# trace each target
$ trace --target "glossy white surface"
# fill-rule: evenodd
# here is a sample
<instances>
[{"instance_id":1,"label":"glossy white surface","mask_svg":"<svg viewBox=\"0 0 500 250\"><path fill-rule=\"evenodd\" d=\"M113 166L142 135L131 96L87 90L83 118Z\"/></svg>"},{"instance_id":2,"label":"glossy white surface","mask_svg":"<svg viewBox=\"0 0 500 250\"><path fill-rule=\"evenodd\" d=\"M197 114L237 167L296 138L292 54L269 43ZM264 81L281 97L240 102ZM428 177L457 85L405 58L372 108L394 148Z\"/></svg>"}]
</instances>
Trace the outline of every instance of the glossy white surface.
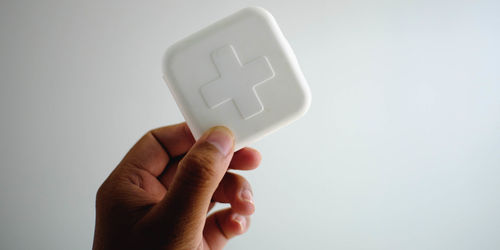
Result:
<instances>
[{"instance_id":1,"label":"glossy white surface","mask_svg":"<svg viewBox=\"0 0 500 250\"><path fill-rule=\"evenodd\" d=\"M500 249L499 229L500 219L500 46L500 2L491 0L465 1L430 0L408 1L382 0L286 1L221 1L135 1L122 0L51 1L2 0L0 6L0 250L37 249L47 250L90 249L94 222L94 198L97 188L136 140L148 129L184 120L161 77L161 57L167 46L209 24L246 6L263 6L275 16L297 56L314 95L310 111L302 118L254 144L263 154L262 166L254 172L243 173L252 183L257 208L249 232L230 243L227 249L315 249L494 250Z\"/></svg>"}]
</instances>

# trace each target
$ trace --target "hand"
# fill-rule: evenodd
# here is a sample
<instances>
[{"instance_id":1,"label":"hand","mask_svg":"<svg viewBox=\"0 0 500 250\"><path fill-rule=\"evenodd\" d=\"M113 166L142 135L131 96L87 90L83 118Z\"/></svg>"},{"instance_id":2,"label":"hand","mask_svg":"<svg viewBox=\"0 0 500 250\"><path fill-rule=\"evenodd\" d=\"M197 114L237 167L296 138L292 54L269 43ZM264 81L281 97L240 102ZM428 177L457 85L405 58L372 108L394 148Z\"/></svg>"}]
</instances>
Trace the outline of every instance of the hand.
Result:
<instances>
[{"instance_id":1,"label":"hand","mask_svg":"<svg viewBox=\"0 0 500 250\"><path fill-rule=\"evenodd\" d=\"M222 249L229 239L246 231L249 225L249 217L255 210L250 185L242 176L226 171L229 169L248 170L255 169L260 162L261 156L255 149L245 148L233 154L234 144L234 137L229 129L222 127L216 127L208 130L196 143L186 124L182 123L153 130L144 135L131 149L98 190L96 201L96 225L93 249ZM231 207L206 215L216 202L230 203Z\"/></svg>"}]
</instances>

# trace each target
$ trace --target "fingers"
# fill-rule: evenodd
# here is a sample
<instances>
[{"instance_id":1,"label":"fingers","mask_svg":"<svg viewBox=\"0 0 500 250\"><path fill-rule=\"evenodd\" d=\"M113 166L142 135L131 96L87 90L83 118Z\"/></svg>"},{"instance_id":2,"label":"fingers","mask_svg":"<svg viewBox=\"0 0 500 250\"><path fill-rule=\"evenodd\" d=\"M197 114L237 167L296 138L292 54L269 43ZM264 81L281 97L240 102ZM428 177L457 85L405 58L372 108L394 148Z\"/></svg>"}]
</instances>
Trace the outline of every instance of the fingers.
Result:
<instances>
[{"instance_id":1,"label":"fingers","mask_svg":"<svg viewBox=\"0 0 500 250\"><path fill-rule=\"evenodd\" d=\"M214 193L208 211L215 205L215 202L224 203L230 203L232 208L238 213L247 215L251 214L255 211L255 207L253 199L253 194L250 183L243 177L237 174L229 172L226 173ZM174 178L177 167L177 163L175 161L164 174L159 177L161 182L167 189Z\"/></svg>"},{"instance_id":2,"label":"fingers","mask_svg":"<svg viewBox=\"0 0 500 250\"><path fill-rule=\"evenodd\" d=\"M226 173L221 182L217 188L213 196L213 201L217 202L226 203L230 203L233 210L237 213L245 215L250 215L255 212L255 207L253 199L253 194L249 182L243 177L239 175L232 173Z\"/></svg>"},{"instance_id":3,"label":"fingers","mask_svg":"<svg viewBox=\"0 0 500 250\"><path fill-rule=\"evenodd\" d=\"M237 235L239 235L247 231L250 223L250 217L241 215L235 212L230 208L228 208L214 213L207 218L203 234L209 249L221 249L227 244L228 240Z\"/></svg>"},{"instance_id":4,"label":"fingers","mask_svg":"<svg viewBox=\"0 0 500 250\"><path fill-rule=\"evenodd\" d=\"M231 162L229 168L233 169L244 170L251 170L257 168L260 163L262 157L258 151L252 148L243 148L235 153Z\"/></svg>"},{"instance_id":5,"label":"fingers","mask_svg":"<svg viewBox=\"0 0 500 250\"><path fill-rule=\"evenodd\" d=\"M150 131L160 143L163 147L170 157L176 157L186 153L193 145L196 142L186 123L182 123L174 125L165 127L158 128Z\"/></svg>"},{"instance_id":6,"label":"fingers","mask_svg":"<svg viewBox=\"0 0 500 250\"><path fill-rule=\"evenodd\" d=\"M234 153L229 168L237 170L251 170L257 168L260 163L261 159L260 153L256 150L252 148L244 148ZM178 164L181 158L180 157L170 158L169 167L158 177L161 183L168 189L173 180L177 169Z\"/></svg>"},{"instance_id":7,"label":"fingers","mask_svg":"<svg viewBox=\"0 0 500 250\"><path fill-rule=\"evenodd\" d=\"M194 139L187 126L185 123L181 123L152 130L145 135L134 145L121 162L120 166L131 166L140 168L147 171L154 176L158 176L162 173L171 157L175 157L185 153L194 143Z\"/></svg>"},{"instance_id":8,"label":"fingers","mask_svg":"<svg viewBox=\"0 0 500 250\"><path fill-rule=\"evenodd\" d=\"M234 144L234 137L230 130L224 127L215 127L206 132L194 145L179 163L174 178L164 199L151 210L150 215L155 220L166 227L173 227L180 231L193 232L201 232L206 216L206 212L213 194L227 170L233 154Z\"/></svg>"},{"instance_id":9,"label":"fingers","mask_svg":"<svg viewBox=\"0 0 500 250\"><path fill-rule=\"evenodd\" d=\"M226 172L213 195L210 205L208 209L209 211L215 204L215 202L224 203L230 203L232 208L238 213L247 215L252 214L255 210L253 199L253 194L250 183L243 177L237 174L229 172ZM158 178L167 190L172 182L173 182L178 163L178 159L173 159L170 164L172 165Z\"/></svg>"}]
</instances>

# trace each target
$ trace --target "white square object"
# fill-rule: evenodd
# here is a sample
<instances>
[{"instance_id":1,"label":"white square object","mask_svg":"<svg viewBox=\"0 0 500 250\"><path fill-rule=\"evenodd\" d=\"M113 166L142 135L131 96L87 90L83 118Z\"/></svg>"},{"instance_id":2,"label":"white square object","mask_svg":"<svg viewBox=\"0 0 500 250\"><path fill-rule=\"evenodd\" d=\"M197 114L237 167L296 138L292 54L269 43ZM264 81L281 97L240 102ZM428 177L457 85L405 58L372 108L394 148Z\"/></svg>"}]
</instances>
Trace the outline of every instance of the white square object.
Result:
<instances>
[{"instance_id":1,"label":"white square object","mask_svg":"<svg viewBox=\"0 0 500 250\"><path fill-rule=\"evenodd\" d=\"M237 150L290 123L304 114L310 106L310 91L291 48L271 14L262 8L250 7L237 12L172 45L165 54L163 65L164 78L186 121L196 139L200 137L205 130L218 125L226 126L233 131L236 139L235 149Z\"/></svg>"}]
</instances>

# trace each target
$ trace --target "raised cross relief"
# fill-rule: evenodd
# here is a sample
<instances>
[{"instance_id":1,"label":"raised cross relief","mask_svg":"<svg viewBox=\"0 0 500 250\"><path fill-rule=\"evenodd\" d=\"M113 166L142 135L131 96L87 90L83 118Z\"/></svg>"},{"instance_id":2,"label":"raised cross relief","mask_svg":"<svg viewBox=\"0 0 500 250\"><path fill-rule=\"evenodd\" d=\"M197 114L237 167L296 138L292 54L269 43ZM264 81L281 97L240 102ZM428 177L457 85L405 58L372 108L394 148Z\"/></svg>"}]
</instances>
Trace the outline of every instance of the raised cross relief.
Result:
<instances>
[{"instance_id":1,"label":"raised cross relief","mask_svg":"<svg viewBox=\"0 0 500 250\"><path fill-rule=\"evenodd\" d=\"M273 78L275 73L267 57L261 56L243 65L240 60L233 46L227 45L212 52L211 57L219 73L219 78L204 84L201 88L201 95L209 108L214 109L227 102L232 100L242 117L246 120L262 112L264 107L256 91L257 86Z\"/></svg>"}]
</instances>

